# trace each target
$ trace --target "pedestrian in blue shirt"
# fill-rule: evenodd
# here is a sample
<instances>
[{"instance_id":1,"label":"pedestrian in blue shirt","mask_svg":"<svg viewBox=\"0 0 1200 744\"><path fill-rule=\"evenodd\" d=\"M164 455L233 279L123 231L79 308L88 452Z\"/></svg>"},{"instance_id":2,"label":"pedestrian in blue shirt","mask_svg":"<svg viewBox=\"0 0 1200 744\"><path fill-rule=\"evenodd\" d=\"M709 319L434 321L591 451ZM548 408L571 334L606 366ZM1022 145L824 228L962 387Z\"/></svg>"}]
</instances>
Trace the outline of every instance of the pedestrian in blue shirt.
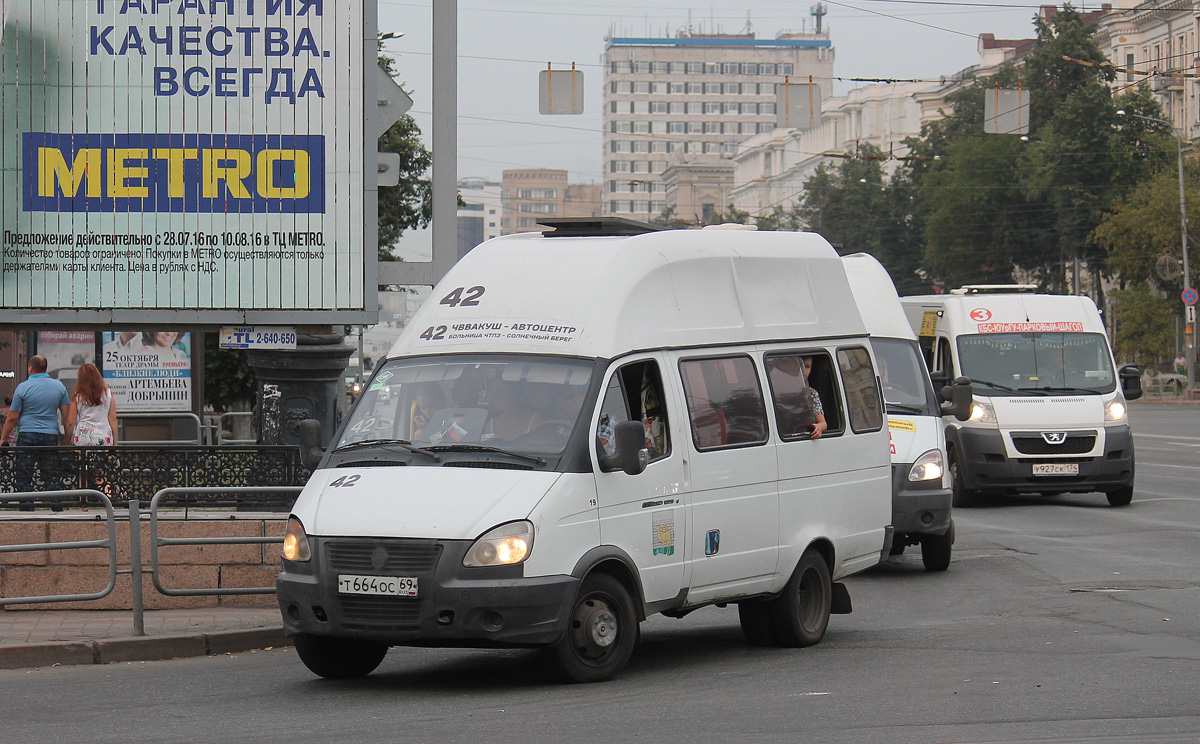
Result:
<instances>
[{"instance_id":1,"label":"pedestrian in blue shirt","mask_svg":"<svg viewBox=\"0 0 1200 744\"><path fill-rule=\"evenodd\" d=\"M0 443L6 443L13 427L19 427L15 445L22 447L53 447L61 443L59 414L66 420L70 402L66 389L62 383L47 374L47 359L38 354L30 359L28 367L29 377L16 388L8 416L0 433ZM18 458L15 470L15 484L18 491L33 491L35 469L40 470L42 482L53 487L54 474L51 465L53 453L33 453ZM21 506L22 510L33 510L28 506ZM60 512L61 504L53 508Z\"/></svg>"}]
</instances>

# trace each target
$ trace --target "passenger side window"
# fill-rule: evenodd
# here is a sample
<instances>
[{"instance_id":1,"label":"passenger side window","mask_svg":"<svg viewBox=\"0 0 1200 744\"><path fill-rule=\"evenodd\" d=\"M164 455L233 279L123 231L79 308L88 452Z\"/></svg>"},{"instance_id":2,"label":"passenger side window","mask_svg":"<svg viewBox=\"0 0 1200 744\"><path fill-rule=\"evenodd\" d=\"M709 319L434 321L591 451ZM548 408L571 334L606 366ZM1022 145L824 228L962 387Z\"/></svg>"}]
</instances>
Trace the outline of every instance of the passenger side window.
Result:
<instances>
[{"instance_id":1,"label":"passenger side window","mask_svg":"<svg viewBox=\"0 0 1200 744\"><path fill-rule=\"evenodd\" d=\"M842 379L846 392L849 419L852 430L857 433L881 430L883 423L883 413L876 376L868 353L863 347L838 349L838 361Z\"/></svg>"},{"instance_id":2,"label":"passenger side window","mask_svg":"<svg viewBox=\"0 0 1200 744\"><path fill-rule=\"evenodd\" d=\"M787 440L808 437L811 433L816 420L817 411L823 407L816 391L808 385L804 370L803 358L799 353L767 354L765 360L780 439Z\"/></svg>"},{"instance_id":3,"label":"passenger side window","mask_svg":"<svg viewBox=\"0 0 1200 744\"><path fill-rule=\"evenodd\" d=\"M838 390L837 376L833 367L833 361L830 355L822 350L812 352L800 352L801 359L811 359L812 363L808 378L808 384L816 393L813 403L815 409L824 415L827 428L822 435L823 439L843 433L845 428L845 419ZM820 407L816 406L819 399Z\"/></svg>"},{"instance_id":4,"label":"passenger side window","mask_svg":"<svg viewBox=\"0 0 1200 744\"><path fill-rule=\"evenodd\" d=\"M937 341L938 350L936 371L944 372L951 380L954 376L953 371L953 364L951 352L951 346L948 339L944 337L939 337Z\"/></svg>"},{"instance_id":5,"label":"passenger side window","mask_svg":"<svg viewBox=\"0 0 1200 744\"><path fill-rule=\"evenodd\" d=\"M641 420L646 433L646 446L650 453L651 462L670 455L670 444L666 400L658 365L654 360L645 360L625 365L611 377L602 399L600 415L596 433L598 458L606 472L615 469L605 463L616 453L615 426L622 421Z\"/></svg>"},{"instance_id":6,"label":"passenger side window","mask_svg":"<svg viewBox=\"0 0 1200 744\"><path fill-rule=\"evenodd\" d=\"M763 397L755 365L748 355L728 358L683 360L679 364L689 413L693 442L698 450L709 450L766 443L768 430Z\"/></svg>"}]
</instances>

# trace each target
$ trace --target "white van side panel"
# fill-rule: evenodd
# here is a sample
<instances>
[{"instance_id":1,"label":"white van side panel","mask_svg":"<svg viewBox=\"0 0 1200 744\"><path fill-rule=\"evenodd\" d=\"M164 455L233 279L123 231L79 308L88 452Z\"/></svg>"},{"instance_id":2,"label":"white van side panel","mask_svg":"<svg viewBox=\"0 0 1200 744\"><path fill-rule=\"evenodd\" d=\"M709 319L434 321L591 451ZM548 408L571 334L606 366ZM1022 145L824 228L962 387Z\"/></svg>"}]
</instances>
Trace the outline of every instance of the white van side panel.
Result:
<instances>
[{"instance_id":1,"label":"white van side panel","mask_svg":"<svg viewBox=\"0 0 1200 744\"><path fill-rule=\"evenodd\" d=\"M600 531L596 505L596 479L591 473L564 473L547 492L545 496L530 513L529 518L535 526L534 547L524 566L524 576L529 577L569 574L586 552L600 543Z\"/></svg>"}]
</instances>

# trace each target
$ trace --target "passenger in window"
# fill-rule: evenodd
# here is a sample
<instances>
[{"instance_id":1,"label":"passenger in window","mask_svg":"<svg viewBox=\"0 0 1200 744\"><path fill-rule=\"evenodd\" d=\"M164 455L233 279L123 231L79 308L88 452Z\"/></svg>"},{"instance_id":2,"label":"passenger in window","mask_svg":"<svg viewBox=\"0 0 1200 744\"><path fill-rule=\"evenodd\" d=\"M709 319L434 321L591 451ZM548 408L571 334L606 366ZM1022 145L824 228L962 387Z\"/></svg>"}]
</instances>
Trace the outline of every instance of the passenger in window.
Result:
<instances>
[{"instance_id":1,"label":"passenger in window","mask_svg":"<svg viewBox=\"0 0 1200 744\"><path fill-rule=\"evenodd\" d=\"M814 434L816 419L815 411L820 410L819 398L808 384L803 359L795 355L767 356L766 363L775 401L776 416L781 437L792 437L806 434L819 437L819 432Z\"/></svg>"},{"instance_id":2,"label":"passenger in window","mask_svg":"<svg viewBox=\"0 0 1200 744\"><path fill-rule=\"evenodd\" d=\"M445 394L441 386L435 382L427 382L420 385L412 405L410 413L410 431L413 439L421 439L424 435L424 430L436 411L445 406Z\"/></svg>"},{"instance_id":3,"label":"passenger in window","mask_svg":"<svg viewBox=\"0 0 1200 744\"><path fill-rule=\"evenodd\" d=\"M815 420L813 426L811 436L812 439L820 438L822 434L827 428L827 423L825 418L822 404L818 393L810 384L809 387L811 401ZM804 356L802 360L804 375L807 382L811 373L814 360L813 356Z\"/></svg>"}]
</instances>

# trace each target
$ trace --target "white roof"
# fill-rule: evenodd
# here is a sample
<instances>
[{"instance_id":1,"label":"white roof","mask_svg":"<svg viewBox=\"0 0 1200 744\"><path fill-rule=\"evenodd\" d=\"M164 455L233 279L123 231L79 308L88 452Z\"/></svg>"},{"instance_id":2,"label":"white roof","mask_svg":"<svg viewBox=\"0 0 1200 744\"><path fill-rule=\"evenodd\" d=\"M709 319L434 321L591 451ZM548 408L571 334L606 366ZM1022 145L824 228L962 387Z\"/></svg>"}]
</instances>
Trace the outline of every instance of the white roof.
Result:
<instances>
[{"instance_id":1,"label":"white roof","mask_svg":"<svg viewBox=\"0 0 1200 744\"><path fill-rule=\"evenodd\" d=\"M824 238L812 233L674 230L619 237L543 237L539 232L500 237L477 246L450 270L395 344L388 357L445 352L527 352L610 358L633 350L866 334L851 294L842 262Z\"/></svg>"},{"instance_id":2,"label":"white roof","mask_svg":"<svg viewBox=\"0 0 1200 744\"><path fill-rule=\"evenodd\" d=\"M843 260L855 301L867 329L872 336L906 339L916 339L907 321L893 282L885 268L871 254L857 253L844 256Z\"/></svg>"},{"instance_id":3,"label":"white roof","mask_svg":"<svg viewBox=\"0 0 1200 744\"><path fill-rule=\"evenodd\" d=\"M938 328L946 327L959 334L1011 332L1078 332L1105 333L1105 328L1093 301L1086 296L1012 293L1005 294L951 295L947 294L903 297L902 302L914 323L918 325L923 310L935 308L943 311L937 323Z\"/></svg>"}]
</instances>

